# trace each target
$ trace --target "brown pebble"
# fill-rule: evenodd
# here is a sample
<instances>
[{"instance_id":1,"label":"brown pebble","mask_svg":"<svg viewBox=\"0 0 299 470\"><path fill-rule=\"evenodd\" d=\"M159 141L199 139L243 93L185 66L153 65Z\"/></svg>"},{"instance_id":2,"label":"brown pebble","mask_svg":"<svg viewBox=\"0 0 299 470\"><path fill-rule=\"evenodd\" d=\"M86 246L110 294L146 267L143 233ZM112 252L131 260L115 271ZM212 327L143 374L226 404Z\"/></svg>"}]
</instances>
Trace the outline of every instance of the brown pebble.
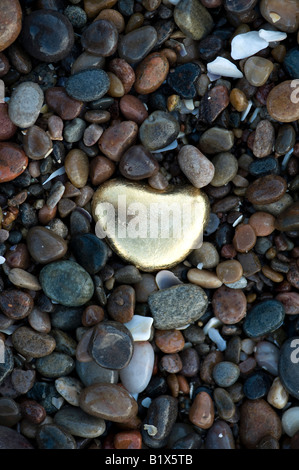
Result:
<instances>
[{"instance_id":1,"label":"brown pebble","mask_svg":"<svg viewBox=\"0 0 299 470\"><path fill-rule=\"evenodd\" d=\"M261 212L256 212L250 216L248 223L251 225L255 232L256 236L259 236L266 237L272 233L275 229L275 217L271 214L265 212L259 211Z\"/></svg>"},{"instance_id":2,"label":"brown pebble","mask_svg":"<svg viewBox=\"0 0 299 470\"><path fill-rule=\"evenodd\" d=\"M13 137L17 130L17 126L12 122L8 114L8 104L6 103L1 103L0 101L0 141L3 141L11 139ZM1 62L0 60L0 64L1 66Z\"/></svg>"},{"instance_id":3,"label":"brown pebble","mask_svg":"<svg viewBox=\"0 0 299 470\"><path fill-rule=\"evenodd\" d=\"M266 435L270 435L274 438L278 440L281 438L282 430L281 421L274 409L263 399L259 399L255 400L247 400L241 405L240 420L240 439L244 446L249 449L254 449L258 444Z\"/></svg>"},{"instance_id":4,"label":"brown pebble","mask_svg":"<svg viewBox=\"0 0 299 470\"><path fill-rule=\"evenodd\" d=\"M159 169L159 165L157 161L147 149L141 145L134 145L127 150L122 156L120 160L119 166L119 170L122 175L126 178L132 180L141 180L145 178L148 178L158 173Z\"/></svg>"},{"instance_id":5,"label":"brown pebble","mask_svg":"<svg viewBox=\"0 0 299 470\"><path fill-rule=\"evenodd\" d=\"M103 132L103 128L97 124L93 123L86 128L84 132L83 138L83 142L85 146L90 147L96 144L101 136Z\"/></svg>"},{"instance_id":6,"label":"brown pebble","mask_svg":"<svg viewBox=\"0 0 299 470\"><path fill-rule=\"evenodd\" d=\"M105 9L101 11L95 19L94 21L101 20L106 20L112 22L116 28L119 34L123 32L125 28L125 22L124 18L121 13L116 10L109 8L105 8Z\"/></svg>"},{"instance_id":7,"label":"brown pebble","mask_svg":"<svg viewBox=\"0 0 299 470\"><path fill-rule=\"evenodd\" d=\"M246 109L248 105L248 101L244 92L238 88L234 88L230 93L230 101L232 105L238 112L242 112Z\"/></svg>"},{"instance_id":8,"label":"brown pebble","mask_svg":"<svg viewBox=\"0 0 299 470\"><path fill-rule=\"evenodd\" d=\"M82 316L82 324L87 327L93 326L102 321L103 321L104 317L104 311L102 307L97 305L90 305L85 308L83 313Z\"/></svg>"},{"instance_id":9,"label":"brown pebble","mask_svg":"<svg viewBox=\"0 0 299 470\"><path fill-rule=\"evenodd\" d=\"M207 186L214 178L215 168L213 164L202 152L192 145L185 145L180 149L178 156L178 162L180 167L182 171L189 180L195 187L200 188Z\"/></svg>"},{"instance_id":10,"label":"brown pebble","mask_svg":"<svg viewBox=\"0 0 299 470\"><path fill-rule=\"evenodd\" d=\"M159 364L159 367L162 372L166 372L171 374L175 374L181 371L182 369L182 362L179 355L180 354L174 353L170 354L167 354L163 356Z\"/></svg>"},{"instance_id":11,"label":"brown pebble","mask_svg":"<svg viewBox=\"0 0 299 470\"><path fill-rule=\"evenodd\" d=\"M237 282L241 278L243 274L243 270L242 266L239 261L235 260L227 260L229 261L224 261L218 264L216 268L216 272L218 277L222 282L222 283L227 284Z\"/></svg>"},{"instance_id":12,"label":"brown pebble","mask_svg":"<svg viewBox=\"0 0 299 470\"><path fill-rule=\"evenodd\" d=\"M191 406L189 413L189 419L191 423L198 427L202 429L209 429L212 425L214 421L214 405L212 400L210 396L207 392L199 392L196 396Z\"/></svg>"},{"instance_id":13,"label":"brown pebble","mask_svg":"<svg viewBox=\"0 0 299 470\"><path fill-rule=\"evenodd\" d=\"M100 139L98 143L101 151L109 158L114 161L119 161L124 152L132 145L133 145L137 137L138 127L136 123L132 121L125 121L114 125L105 130Z\"/></svg>"},{"instance_id":14,"label":"brown pebble","mask_svg":"<svg viewBox=\"0 0 299 470\"><path fill-rule=\"evenodd\" d=\"M162 85L168 74L169 70L169 64L166 56L159 52L155 52L148 55L138 66L136 70L136 79L134 85L136 92L140 94L145 95L152 93L156 90Z\"/></svg>"},{"instance_id":15,"label":"brown pebble","mask_svg":"<svg viewBox=\"0 0 299 470\"><path fill-rule=\"evenodd\" d=\"M131 320L134 314L135 304L135 291L133 287L128 285L122 285L114 289L108 299L107 306L107 310L109 315L112 319L121 323L125 323Z\"/></svg>"},{"instance_id":16,"label":"brown pebble","mask_svg":"<svg viewBox=\"0 0 299 470\"><path fill-rule=\"evenodd\" d=\"M30 325L34 330L39 332L42 333L49 333L51 330L51 321L50 317L48 313L41 310L36 307L34 307L30 313L28 317L28 321Z\"/></svg>"},{"instance_id":17,"label":"brown pebble","mask_svg":"<svg viewBox=\"0 0 299 470\"><path fill-rule=\"evenodd\" d=\"M139 430L135 430L127 431L129 430L121 432L120 432L115 435L113 441L115 449L141 449L142 447L142 436Z\"/></svg>"},{"instance_id":18,"label":"brown pebble","mask_svg":"<svg viewBox=\"0 0 299 470\"><path fill-rule=\"evenodd\" d=\"M287 183L285 179L280 176L274 175L268 175L257 179L252 183L249 186L246 192L246 198L253 204L270 204L279 200L286 193L287 187Z\"/></svg>"},{"instance_id":19,"label":"brown pebble","mask_svg":"<svg viewBox=\"0 0 299 470\"><path fill-rule=\"evenodd\" d=\"M127 94L121 98L119 104L120 110L126 119L136 122L136 124L141 125L146 118L148 117L148 113L144 105L138 98L133 95L129 95Z\"/></svg>"},{"instance_id":20,"label":"brown pebble","mask_svg":"<svg viewBox=\"0 0 299 470\"><path fill-rule=\"evenodd\" d=\"M164 175L160 172L158 172L158 173L152 176L148 179L148 183L153 189L162 190L166 189L168 185L168 182Z\"/></svg>"},{"instance_id":21,"label":"brown pebble","mask_svg":"<svg viewBox=\"0 0 299 470\"><path fill-rule=\"evenodd\" d=\"M185 342L183 335L180 330L155 330L155 335L154 339L157 346L161 351L167 354L176 353L180 351L184 348Z\"/></svg>"},{"instance_id":22,"label":"brown pebble","mask_svg":"<svg viewBox=\"0 0 299 470\"><path fill-rule=\"evenodd\" d=\"M57 206L56 206L53 208L48 207L46 204L39 210L38 215L39 222L43 225L46 225L52 220L55 218L57 211Z\"/></svg>"},{"instance_id":23,"label":"brown pebble","mask_svg":"<svg viewBox=\"0 0 299 470\"><path fill-rule=\"evenodd\" d=\"M274 87L270 92L267 98L267 108L268 112L272 118L278 121L283 122L291 122L295 121L299 119L299 108L297 99L298 93L296 88L292 86L293 84L293 80L287 80Z\"/></svg>"},{"instance_id":24,"label":"brown pebble","mask_svg":"<svg viewBox=\"0 0 299 470\"><path fill-rule=\"evenodd\" d=\"M126 95L130 91L135 81L135 73L132 67L123 59L119 58L112 59L108 66L108 70L115 74L118 78L122 81Z\"/></svg>"},{"instance_id":25,"label":"brown pebble","mask_svg":"<svg viewBox=\"0 0 299 470\"><path fill-rule=\"evenodd\" d=\"M26 419L35 424L39 424L43 422L46 417L46 412L45 408L36 401L35 400L25 399L26 400L22 401L20 405L21 409L22 416Z\"/></svg>"},{"instance_id":26,"label":"brown pebble","mask_svg":"<svg viewBox=\"0 0 299 470\"><path fill-rule=\"evenodd\" d=\"M34 305L34 301L31 295L27 293L20 290L14 289L10 289L8 290L4 290L0 295L0 308L3 313L9 318L15 320L19 320L24 318L28 316L32 310Z\"/></svg>"},{"instance_id":27,"label":"brown pebble","mask_svg":"<svg viewBox=\"0 0 299 470\"><path fill-rule=\"evenodd\" d=\"M1 3L0 29L0 52L4 50L10 46L16 39L19 35L21 31L22 25L22 11L21 6L18 0L2 0Z\"/></svg>"},{"instance_id":28,"label":"brown pebble","mask_svg":"<svg viewBox=\"0 0 299 470\"><path fill-rule=\"evenodd\" d=\"M18 268L25 269L25 270L29 267L30 263L30 259L29 254L27 247L24 243L20 243L10 248L10 250L5 254L6 260L6 262L10 268Z\"/></svg>"},{"instance_id":29,"label":"brown pebble","mask_svg":"<svg viewBox=\"0 0 299 470\"><path fill-rule=\"evenodd\" d=\"M57 260L62 258L66 253L68 246L64 239L51 230L41 226L34 226L28 230L26 241L28 249L32 257L37 263L46 264Z\"/></svg>"},{"instance_id":30,"label":"brown pebble","mask_svg":"<svg viewBox=\"0 0 299 470\"><path fill-rule=\"evenodd\" d=\"M278 294L275 298L279 301L284 305L285 313L290 315L294 315L299 314L299 293L295 292L289 292L285 293L283 292Z\"/></svg>"},{"instance_id":31,"label":"brown pebble","mask_svg":"<svg viewBox=\"0 0 299 470\"><path fill-rule=\"evenodd\" d=\"M45 99L50 109L54 111L64 120L70 120L74 119L78 117L83 107L83 102L75 99L69 96L66 92L64 87L53 87L47 89L45 93Z\"/></svg>"},{"instance_id":32,"label":"brown pebble","mask_svg":"<svg viewBox=\"0 0 299 470\"><path fill-rule=\"evenodd\" d=\"M24 152L19 146L14 143L10 142L0 142L0 183L8 182L13 180L23 173L26 168L28 164L28 158Z\"/></svg>"},{"instance_id":33,"label":"brown pebble","mask_svg":"<svg viewBox=\"0 0 299 470\"><path fill-rule=\"evenodd\" d=\"M280 273L275 271L271 268L269 266L265 265L266 266L262 266L262 272L264 275L265 276L273 282L278 283L282 282L284 280L284 276Z\"/></svg>"},{"instance_id":34,"label":"brown pebble","mask_svg":"<svg viewBox=\"0 0 299 470\"><path fill-rule=\"evenodd\" d=\"M212 302L212 306L216 317L225 324L233 324L237 323L245 317L246 311L246 297L242 290L238 289L231 289L225 286L222 286L218 289L217 289L213 295Z\"/></svg>"},{"instance_id":35,"label":"brown pebble","mask_svg":"<svg viewBox=\"0 0 299 470\"><path fill-rule=\"evenodd\" d=\"M201 364L200 371L200 378L203 382L208 384L213 385L215 382L213 378L213 370L216 364L217 364L223 361L224 357L222 352L217 350L216 350L209 352Z\"/></svg>"},{"instance_id":36,"label":"brown pebble","mask_svg":"<svg viewBox=\"0 0 299 470\"><path fill-rule=\"evenodd\" d=\"M254 230L251 225L247 224L241 224L236 227L235 234L233 240L233 244L236 250L241 253L246 253L252 249L255 245L256 241L256 235Z\"/></svg>"},{"instance_id":37,"label":"brown pebble","mask_svg":"<svg viewBox=\"0 0 299 470\"><path fill-rule=\"evenodd\" d=\"M256 128L255 133L253 147L253 151L254 155L258 158L263 158L271 154L273 150L275 139L275 131L273 126L270 121L266 120L261 120L258 124Z\"/></svg>"},{"instance_id":38,"label":"brown pebble","mask_svg":"<svg viewBox=\"0 0 299 470\"><path fill-rule=\"evenodd\" d=\"M86 184L88 179L89 171L89 161L86 153L81 150L77 149L72 149L67 155L65 159L65 167L66 173L69 179L74 186L78 188L83 188Z\"/></svg>"},{"instance_id":39,"label":"brown pebble","mask_svg":"<svg viewBox=\"0 0 299 470\"><path fill-rule=\"evenodd\" d=\"M64 125L63 121L59 116L53 115L48 119L48 132L51 138L51 140L59 140L59 141L63 140L63 129Z\"/></svg>"},{"instance_id":40,"label":"brown pebble","mask_svg":"<svg viewBox=\"0 0 299 470\"><path fill-rule=\"evenodd\" d=\"M123 96L125 93L124 87L122 82L121 81L115 74L111 72L107 72L110 82L110 86L108 91L107 94L112 97L118 98Z\"/></svg>"},{"instance_id":41,"label":"brown pebble","mask_svg":"<svg viewBox=\"0 0 299 470\"><path fill-rule=\"evenodd\" d=\"M169 374L166 379L167 384L170 390L171 394L174 398L177 398L179 394L179 390L180 391L178 379L176 374Z\"/></svg>"},{"instance_id":42,"label":"brown pebble","mask_svg":"<svg viewBox=\"0 0 299 470\"><path fill-rule=\"evenodd\" d=\"M179 386L179 391L184 395L189 395L190 391L190 387L187 378L180 374L177 374L177 378Z\"/></svg>"},{"instance_id":43,"label":"brown pebble","mask_svg":"<svg viewBox=\"0 0 299 470\"><path fill-rule=\"evenodd\" d=\"M221 286L222 282L218 275L215 274L215 273L208 270L192 268L187 272L187 276L188 280L192 283L208 289L215 289Z\"/></svg>"},{"instance_id":44,"label":"brown pebble","mask_svg":"<svg viewBox=\"0 0 299 470\"><path fill-rule=\"evenodd\" d=\"M114 163L106 157L102 156L97 156L92 159L90 165L90 178L93 185L96 186L100 185L111 177L115 171L116 168Z\"/></svg>"}]
</instances>

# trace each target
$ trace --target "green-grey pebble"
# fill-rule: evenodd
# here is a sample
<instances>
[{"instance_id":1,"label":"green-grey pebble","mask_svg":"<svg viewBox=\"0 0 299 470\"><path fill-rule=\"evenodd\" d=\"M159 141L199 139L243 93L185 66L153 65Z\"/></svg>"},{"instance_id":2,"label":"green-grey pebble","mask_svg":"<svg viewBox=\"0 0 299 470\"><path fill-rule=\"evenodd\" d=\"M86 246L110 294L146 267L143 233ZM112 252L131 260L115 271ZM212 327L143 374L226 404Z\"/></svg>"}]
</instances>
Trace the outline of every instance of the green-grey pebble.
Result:
<instances>
[{"instance_id":1,"label":"green-grey pebble","mask_svg":"<svg viewBox=\"0 0 299 470\"><path fill-rule=\"evenodd\" d=\"M194 40L199 40L206 36L212 29L214 24L211 16L207 9L201 4L199 0L181 0L176 6L174 10L174 19L179 28L186 36L191 38Z\"/></svg>"},{"instance_id":2,"label":"green-grey pebble","mask_svg":"<svg viewBox=\"0 0 299 470\"><path fill-rule=\"evenodd\" d=\"M221 387L228 387L234 384L238 379L240 374L240 370L238 366L235 364L231 362L227 361L223 361L217 364L216 364L214 368L213 369L213 378L218 386Z\"/></svg>"},{"instance_id":3,"label":"green-grey pebble","mask_svg":"<svg viewBox=\"0 0 299 470\"><path fill-rule=\"evenodd\" d=\"M64 407L55 414L54 418L54 422L58 425L64 428L66 431L75 436L86 438L95 438L100 436L104 433L106 429L106 425L104 420L100 418L95 417L88 414L79 408L73 407Z\"/></svg>"},{"instance_id":4,"label":"green-grey pebble","mask_svg":"<svg viewBox=\"0 0 299 470\"><path fill-rule=\"evenodd\" d=\"M36 370L44 377L53 378L57 378L62 376L70 374L75 367L75 361L68 355L63 353L55 352L54 352L44 357L40 358L36 360Z\"/></svg>"}]
</instances>

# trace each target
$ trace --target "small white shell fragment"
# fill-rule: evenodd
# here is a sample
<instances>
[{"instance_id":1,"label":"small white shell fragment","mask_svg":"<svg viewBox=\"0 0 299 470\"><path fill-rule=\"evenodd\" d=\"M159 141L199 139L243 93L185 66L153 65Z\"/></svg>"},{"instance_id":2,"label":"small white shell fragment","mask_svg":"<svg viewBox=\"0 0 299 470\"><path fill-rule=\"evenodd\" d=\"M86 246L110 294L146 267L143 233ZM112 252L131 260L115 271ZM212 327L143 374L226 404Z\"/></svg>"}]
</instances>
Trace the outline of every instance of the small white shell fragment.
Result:
<instances>
[{"instance_id":1,"label":"small white shell fragment","mask_svg":"<svg viewBox=\"0 0 299 470\"><path fill-rule=\"evenodd\" d=\"M54 178L61 175L65 173L65 169L66 168L62 167L60 168L55 171L42 183L44 185L45 184Z\"/></svg>"},{"instance_id":2,"label":"small white shell fragment","mask_svg":"<svg viewBox=\"0 0 299 470\"><path fill-rule=\"evenodd\" d=\"M208 335L211 340L216 344L219 351L224 351L226 348L226 341L223 339L218 330L212 327L208 330Z\"/></svg>"},{"instance_id":3,"label":"small white shell fragment","mask_svg":"<svg viewBox=\"0 0 299 470\"><path fill-rule=\"evenodd\" d=\"M153 426L155 425L144 424L143 426L144 428L150 436L154 436L156 435L158 431L157 427Z\"/></svg>"},{"instance_id":4,"label":"small white shell fragment","mask_svg":"<svg viewBox=\"0 0 299 470\"><path fill-rule=\"evenodd\" d=\"M282 421L281 419L283 429L286 434L291 437L298 431L299 431L299 408L298 406L296 407L292 407L285 411L283 415L282 416Z\"/></svg>"},{"instance_id":5,"label":"small white shell fragment","mask_svg":"<svg viewBox=\"0 0 299 470\"><path fill-rule=\"evenodd\" d=\"M194 110L194 106L193 99L184 99L183 102L184 100L184 104L188 110L192 110L190 111Z\"/></svg>"},{"instance_id":6,"label":"small white shell fragment","mask_svg":"<svg viewBox=\"0 0 299 470\"><path fill-rule=\"evenodd\" d=\"M235 221L232 225L234 227L235 227L243 220L244 216L241 214Z\"/></svg>"},{"instance_id":7,"label":"small white shell fragment","mask_svg":"<svg viewBox=\"0 0 299 470\"><path fill-rule=\"evenodd\" d=\"M0 264L1 264L5 263L6 259L2 256L0 256Z\"/></svg>"},{"instance_id":8,"label":"small white shell fragment","mask_svg":"<svg viewBox=\"0 0 299 470\"><path fill-rule=\"evenodd\" d=\"M207 335L210 328L217 328L221 326L222 324L222 323L218 318L214 317L212 317L206 324L203 329L204 334Z\"/></svg>"},{"instance_id":9,"label":"small white shell fragment","mask_svg":"<svg viewBox=\"0 0 299 470\"><path fill-rule=\"evenodd\" d=\"M224 284L228 287L234 289L241 289L246 287L247 285L247 280L243 275L239 280L233 283L230 283Z\"/></svg>"},{"instance_id":10,"label":"small white shell fragment","mask_svg":"<svg viewBox=\"0 0 299 470\"><path fill-rule=\"evenodd\" d=\"M203 266L203 263L199 262L201 263L198 263L196 267L198 268L196 269L202 270Z\"/></svg>"},{"instance_id":11,"label":"small white shell fragment","mask_svg":"<svg viewBox=\"0 0 299 470\"><path fill-rule=\"evenodd\" d=\"M294 150L294 148L293 148L288 152L286 153L282 161L281 166L282 169L285 170L287 166L289 160Z\"/></svg>"},{"instance_id":12,"label":"small white shell fragment","mask_svg":"<svg viewBox=\"0 0 299 470\"><path fill-rule=\"evenodd\" d=\"M243 73L238 69L236 65L229 61L229 60L222 57L218 56L215 60L207 64L207 69L208 73L216 74L222 76L234 78L241 78L243 77Z\"/></svg>"},{"instance_id":13,"label":"small white shell fragment","mask_svg":"<svg viewBox=\"0 0 299 470\"><path fill-rule=\"evenodd\" d=\"M220 77L221 79L221 75L217 74L215 74L208 72L207 75L211 82L218 80Z\"/></svg>"},{"instance_id":14,"label":"small white shell fragment","mask_svg":"<svg viewBox=\"0 0 299 470\"><path fill-rule=\"evenodd\" d=\"M58 409L60 409L64 403L64 398L62 397L56 398L58 397L53 397L51 400L51 401L53 405L54 406Z\"/></svg>"},{"instance_id":15,"label":"small white shell fragment","mask_svg":"<svg viewBox=\"0 0 299 470\"><path fill-rule=\"evenodd\" d=\"M238 60L246 58L254 55L258 52L268 47L268 42L260 36L258 31L251 31L246 33L240 34L234 37L231 43L231 56L234 60Z\"/></svg>"},{"instance_id":16,"label":"small white shell fragment","mask_svg":"<svg viewBox=\"0 0 299 470\"><path fill-rule=\"evenodd\" d=\"M269 43L274 42L281 41L287 38L287 34L285 32L268 30L260 29L259 32L259 36L263 39Z\"/></svg>"},{"instance_id":17,"label":"small white shell fragment","mask_svg":"<svg viewBox=\"0 0 299 470\"><path fill-rule=\"evenodd\" d=\"M140 315L134 315L132 319L128 322L123 324L130 330L134 341L145 341L149 340L151 333L151 329L153 322L153 318L149 317L145 317Z\"/></svg>"},{"instance_id":18,"label":"small white shell fragment","mask_svg":"<svg viewBox=\"0 0 299 470\"><path fill-rule=\"evenodd\" d=\"M155 280L157 285L160 290L168 288L177 285L182 284L182 280L181 282L171 271L166 270L162 270L157 273Z\"/></svg>"},{"instance_id":19,"label":"small white shell fragment","mask_svg":"<svg viewBox=\"0 0 299 470\"><path fill-rule=\"evenodd\" d=\"M140 393L130 393L130 394L135 400L136 401L137 401L139 394Z\"/></svg>"},{"instance_id":20,"label":"small white shell fragment","mask_svg":"<svg viewBox=\"0 0 299 470\"><path fill-rule=\"evenodd\" d=\"M165 152L171 150L176 149L178 144L177 140L175 140L167 146L163 148L156 150L152 150L151 153L156 153Z\"/></svg>"},{"instance_id":21,"label":"small white shell fragment","mask_svg":"<svg viewBox=\"0 0 299 470\"><path fill-rule=\"evenodd\" d=\"M254 103L250 100L249 100L247 108L244 110L241 116L241 121L244 121L249 113L251 108L253 104Z\"/></svg>"},{"instance_id":22,"label":"small white shell fragment","mask_svg":"<svg viewBox=\"0 0 299 470\"><path fill-rule=\"evenodd\" d=\"M177 330L183 330L189 327L190 326L190 322L189 324L179 327L175 328Z\"/></svg>"},{"instance_id":23,"label":"small white shell fragment","mask_svg":"<svg viewBox=\"0 0 299 470\"><path fill-rule=\"evenodd\" d=\"M145 408L149 408L150 405L152 401L153 400L149 397L144 398L141 402L141 405Z\"/></svg>"}]
</instances>

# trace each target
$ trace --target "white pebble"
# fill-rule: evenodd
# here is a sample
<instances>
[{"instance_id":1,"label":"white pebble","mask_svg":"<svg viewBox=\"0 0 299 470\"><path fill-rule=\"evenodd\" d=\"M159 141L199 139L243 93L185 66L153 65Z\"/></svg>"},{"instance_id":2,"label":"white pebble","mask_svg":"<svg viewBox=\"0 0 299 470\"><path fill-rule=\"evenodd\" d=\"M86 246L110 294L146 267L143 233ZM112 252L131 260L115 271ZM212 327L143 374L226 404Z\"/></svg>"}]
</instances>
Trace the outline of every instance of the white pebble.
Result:
<instances>
[{"instance_id":1,"label":"white pebble","mask_svg":"<svg viewBox=\"0 0 299 470\"><path fill-rule=\"evenodd\" d=\"M286 405L288 401L289 395L288 393L283 386L281 382L279 377L276 377L273 382L267 396L267 400L269 404L278 409L283 409Z\"/></svg>"},{"instance_id":2,"label":"white pebble","mask_svg":"<svg viewBox=\"0 0 299 470\"><path fill-rule=\"evenodd\" d=\"M298 431L299 431L299 407L293 407L286 410L282 416L282 426L284 431L287 435L291 437Z\"/></svg>"},{"instance_id":3,"label":"white pebble","mask_svg":"<svg viewBox=\"0 0 299 470\"><path fill-rule=\"evenodd\" d=\"M269 43L274 42L281 41L287 38L287 34L285 32L268 30L260 29L259 32L259 36L263 39Z\"/></svg>"},{"instance_id":4,"label":"white pebble","mask_svg":"<svg viewBox=\"0 0 299 470\"><path fill-rule=\"evenodd\" d=\"M244 121L249 113L251 108L253 104L251 100L249 100L247 108L243 111L241 117L241 121Z\"/></svg>"},{"instance_id":5,"label":"white pebble","mask_svg":"<svg viewBox=\"0 0 299 470\"><path fill-rule=\"evenodd\" d=\"M218 330L212 327L208 331L208 335L211 340L216 344L219 351L224 351L226 348L226 341L223 339Z\"/></svg>"},{"instance_id":6,"label":"white pebble","mask_svg":"<svg viewBox=\"0 0 299 470\"><path fill-rule=\"evenodd\" d=\"M2 256L0 256L0 264L1 264L5 263L6 259Z\"/></svg>"},{"instance_id":7,"label":"white pebble","mask_svg":"<svg viewBox=\"0 0 299 470\"><path fill-rule=\"evenodd\" d=\"M153 322L153 318L149 317L146 317L138 315L134 315L132 319L128 322L123 324L130 330L134 341L148 341L151 335L151 329Z\"/></svg>"},{"instance_id":8,"label":"white pebble","mask_svg":"<svg viewBox=\"0 0 299 470\"><path fill-rule=\"evenodd\" d=\"M208 72L217 75L229 77L234 78L241 78L243 77L243 73L236 67L236 65L229 61L229 60L222 57L218 56L214 61L207 64L207 68Z\"/></svg>"},{"instance_id":9,"label":"white pebble","mask_svg":"<svg viewBox=\"0 0 299 470\"><path fill-rule=\"evenodd\" d=\"M135 398L134 394L141 393L147 386L152 376L153 369L155 356L154 351L152 345L147 341L142 342L134 342L134 351L131 360L127 366L120 370L119 376L121 381L123 385Z\"/></svg>"}]
</instances>

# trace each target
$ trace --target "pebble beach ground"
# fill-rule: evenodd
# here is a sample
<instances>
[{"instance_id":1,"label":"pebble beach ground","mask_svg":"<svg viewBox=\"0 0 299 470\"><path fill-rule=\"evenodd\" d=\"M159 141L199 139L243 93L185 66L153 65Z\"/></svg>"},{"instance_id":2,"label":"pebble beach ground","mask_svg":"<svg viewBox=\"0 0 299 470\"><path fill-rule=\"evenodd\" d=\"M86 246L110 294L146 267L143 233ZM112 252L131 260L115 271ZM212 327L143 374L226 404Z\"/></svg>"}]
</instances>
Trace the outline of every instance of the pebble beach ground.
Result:
<instances>
[{"instance_id":1,"label":"pebble beach ground","mask_svg":"<svg viewBox=\"0 0 299 470\"><path fill-rule=\"evenodd\" d=\"M153 451L215 449L299 449L299 0L0 0L0 449L145 449ZM186 215L188 207L194 206L182 237L140 235L151 208L160 204L177 207ZM99 235L105 228L102 211L103 202L113 208L116 226L122 220L119 196L132 204L126 228L132 235L124 237L112 230L105 239ZM143 215L135 220L137 210Z\"/></svg>"}]
</instances>

